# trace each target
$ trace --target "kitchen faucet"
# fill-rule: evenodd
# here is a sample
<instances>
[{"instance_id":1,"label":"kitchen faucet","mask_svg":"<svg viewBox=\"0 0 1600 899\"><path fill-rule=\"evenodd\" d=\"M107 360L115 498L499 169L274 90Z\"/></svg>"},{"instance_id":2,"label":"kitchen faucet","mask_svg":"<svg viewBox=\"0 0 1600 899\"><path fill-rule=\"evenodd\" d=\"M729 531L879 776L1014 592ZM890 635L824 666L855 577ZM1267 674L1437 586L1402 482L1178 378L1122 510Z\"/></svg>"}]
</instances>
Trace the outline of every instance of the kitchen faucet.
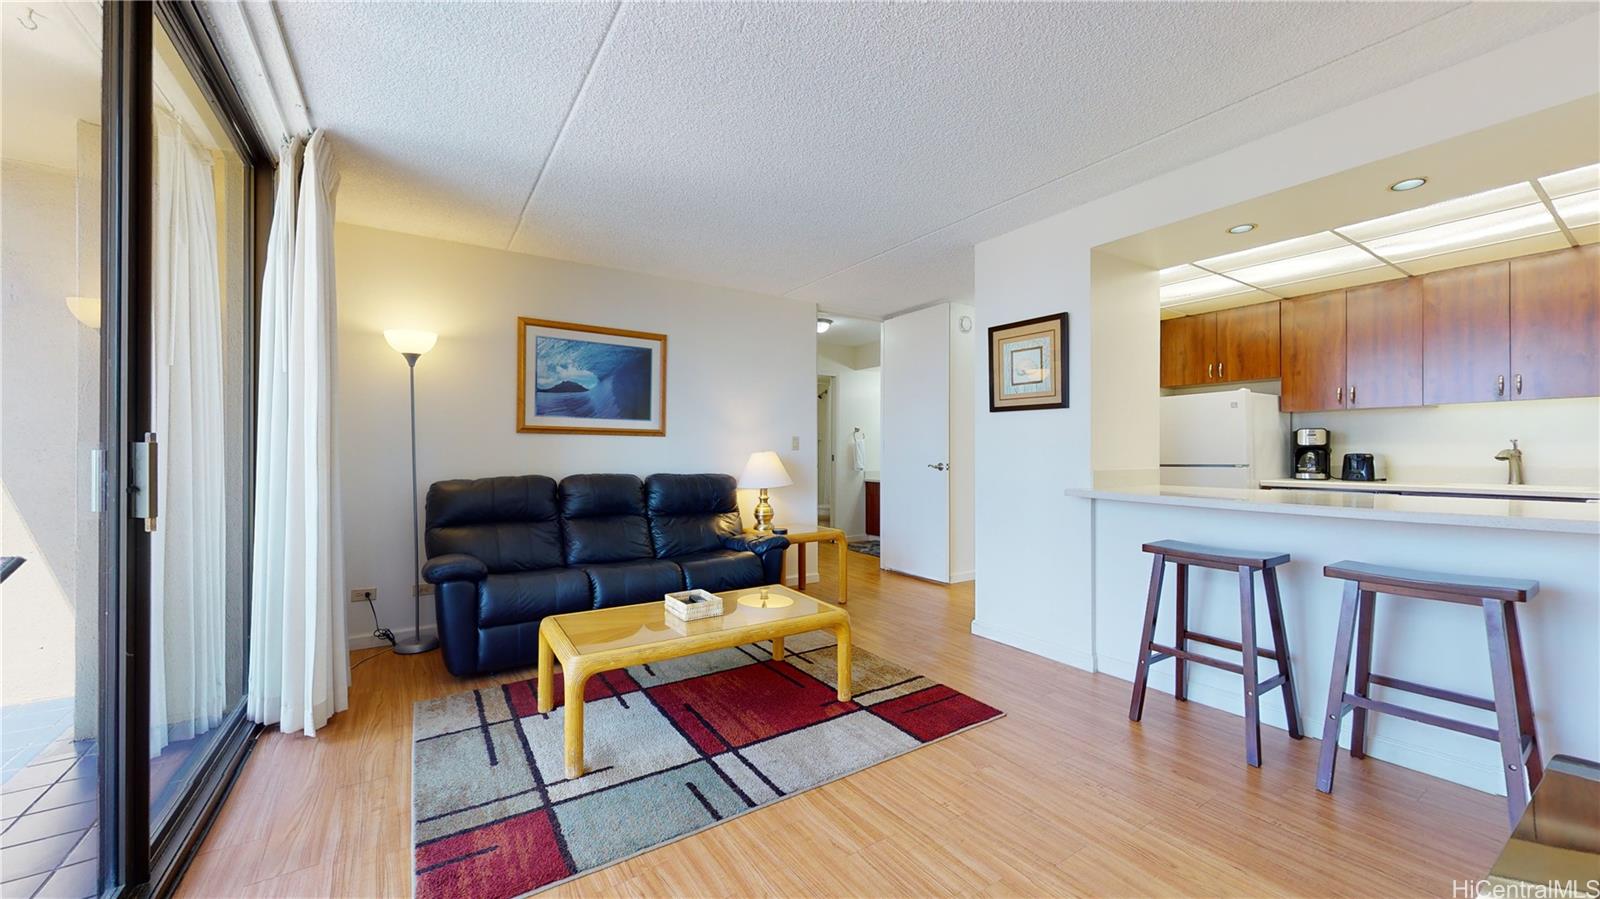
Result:
<instances>
[{"instance_id":1,"label":"kitchen faucet","mask_svg":"<svg viewBox=\"0 0 1600 899\"><path fill-rule=\"evenodd\" d=\"M1505 461L1509 463L1507 485L1524 485L1522 462L1523 453L1518 447L1518 439L1511 439L1511 448L1499 451L1494 458L1499 461Z\"/></svg>"}]
</instances>

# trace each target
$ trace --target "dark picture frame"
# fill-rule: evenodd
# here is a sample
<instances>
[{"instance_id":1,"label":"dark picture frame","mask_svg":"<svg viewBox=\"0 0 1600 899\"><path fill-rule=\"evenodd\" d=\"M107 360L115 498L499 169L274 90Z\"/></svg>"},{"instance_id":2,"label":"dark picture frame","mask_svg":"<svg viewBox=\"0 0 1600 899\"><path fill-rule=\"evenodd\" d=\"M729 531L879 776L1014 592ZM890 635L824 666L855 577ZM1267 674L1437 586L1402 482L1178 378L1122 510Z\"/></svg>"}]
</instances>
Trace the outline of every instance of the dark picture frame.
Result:
<instances>
[{"instance_id":1,"label":"dark picture frame","mask_svg":"<svg viewBox=\"0 0 1600 899\"><path fill-rule=\"evenodd\" d=\"M989 327L988 332L989 411L996 412L1069 408L1068 350L1068 314L1063 312Z\"/></svg>"}]
</instances>

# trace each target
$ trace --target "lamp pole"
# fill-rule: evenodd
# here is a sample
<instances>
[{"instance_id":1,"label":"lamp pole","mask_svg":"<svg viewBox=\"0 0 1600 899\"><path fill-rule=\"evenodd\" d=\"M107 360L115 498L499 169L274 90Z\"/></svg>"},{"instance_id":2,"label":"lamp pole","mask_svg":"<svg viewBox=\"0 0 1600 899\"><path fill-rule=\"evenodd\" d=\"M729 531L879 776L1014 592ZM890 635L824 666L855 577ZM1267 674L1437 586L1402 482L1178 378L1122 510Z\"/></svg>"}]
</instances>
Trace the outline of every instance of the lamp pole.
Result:
<instances>
[{"instance_id":1,"label":"lamp pole","mask_svg":"<svg viewBox=\"0 0 1600 899\"><path fill-rule=\"evenodd\" d=\"M413 563L410 580L414 603L414 627L412 640L395 644L394 651L399 654L415 654L430 651L438 647L439 643L437 636L423 638L420 632L420 557L419 514L417 492L415 367L421 353L407 352L402 354L408 363L410 384L411 470L410 490L413 510L412 518L413 532Z\"/></svg>"}]
</instances>

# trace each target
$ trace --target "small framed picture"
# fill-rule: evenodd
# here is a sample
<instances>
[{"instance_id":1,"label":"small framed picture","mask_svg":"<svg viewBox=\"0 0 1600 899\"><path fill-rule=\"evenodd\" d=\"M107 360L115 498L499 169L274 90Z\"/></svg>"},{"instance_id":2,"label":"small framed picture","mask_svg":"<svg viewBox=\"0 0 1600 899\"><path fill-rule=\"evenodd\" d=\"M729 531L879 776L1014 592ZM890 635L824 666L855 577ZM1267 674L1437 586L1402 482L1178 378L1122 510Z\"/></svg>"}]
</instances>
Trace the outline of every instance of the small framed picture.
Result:
<instances>
[{"instance_id":1,"label":"small framed picture","mask_svg":"<svg viewBox=\"0 0 1600 899\"><path fill-rule=\"evenodd\" d=\"M990 412L1068 408L1067 352L1068 320L1066 312L989 328Z\"/></svg>"},{"instance_id":2,"label":"small framed picture","mask_svg":"<svg viewBox=\"0 0 1600 899\"><path fill-rule=\"evenodd\" d=\"M653 436L666 435L666 335L520 317L518 321L518 432Z\"/></svg>"}]
</instances>

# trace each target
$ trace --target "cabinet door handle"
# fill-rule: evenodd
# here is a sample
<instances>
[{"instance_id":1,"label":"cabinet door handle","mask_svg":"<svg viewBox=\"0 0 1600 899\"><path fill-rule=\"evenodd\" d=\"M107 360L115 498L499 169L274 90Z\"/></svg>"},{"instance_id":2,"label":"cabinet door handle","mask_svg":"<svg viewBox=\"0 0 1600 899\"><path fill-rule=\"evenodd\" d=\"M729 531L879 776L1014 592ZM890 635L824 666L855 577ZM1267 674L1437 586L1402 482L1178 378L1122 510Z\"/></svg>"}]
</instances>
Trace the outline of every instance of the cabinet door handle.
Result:
<instances>
[{"instance_id":1,"label":"cabinet door handle","mask_svg":"<svg viewBox=\"0 0 1600 899\"><path fill-rule=\"evenodd\" d=\"M1349 398L1350 404L1354 405L1357 400L1357 390L1356 385L1352 385L1349 389Z\"/></svg>"},{"instance_id":2,"label":"cabinet door handle","mask_svg":"<svg viewBox=\"0 0 1600 899\"><path fill-rule=\"evenodd\" d=\"M1337 387L1336 396L1336 402L1342 406L1344 402L1344 390L1343 386Z\"/></svg>"},{"instance_id":3,"label":"cabinet door handle","mask_svg":"<svg viewBox=\"0 0 1600 899\"><path fill-rule=\"evenodd\" d=\"M1515 393L1520 396L1523 391L1523 376L1519 373L1515 375L1514 382Z\"/></svg>"},{"instance_id":4,"label":"cabinet door handle","mask_svg":"<svg viewBox=\"0 0 1600 899\"><path fill-rule=\"evenodd\" d=\"M1219 379L1223 378L1224 364L1223 362L1217 362L1217 375Z\"/></svg>"},{"instance_id":5,"label":"cabinet door handle","mask_svg":"<svg viewBox=\"0 0 1600 899\"><path fill-rule=\"evenodd\" d=\"M1215 373L1215 363L1209 363L1207 369L1207 379L1214 377Z\"/></svg>"}]
</instances>

